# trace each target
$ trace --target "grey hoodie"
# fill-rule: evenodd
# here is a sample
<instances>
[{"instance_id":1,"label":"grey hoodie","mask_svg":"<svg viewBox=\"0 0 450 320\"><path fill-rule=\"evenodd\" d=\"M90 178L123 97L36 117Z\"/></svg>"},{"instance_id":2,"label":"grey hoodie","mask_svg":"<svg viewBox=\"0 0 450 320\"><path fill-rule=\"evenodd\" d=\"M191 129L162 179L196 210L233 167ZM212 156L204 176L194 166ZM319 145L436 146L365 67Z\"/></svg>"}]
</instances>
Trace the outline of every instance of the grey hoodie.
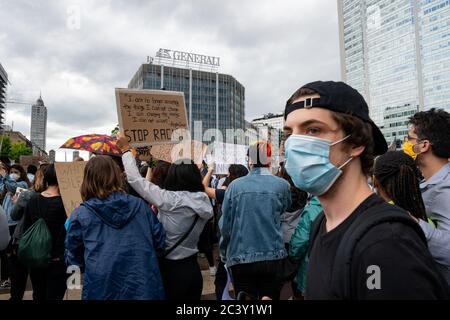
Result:
<instances>
[{"instance_id":1,"label":"grey hoodie","mask_svg":"<svg viewBox=\"0 0 450 320\"><path fill-rule=\"evenodd\" d=\"M157 207L158 211L158 218L166 232L166 250L171 248L189 229L194 220L196 215L200 216L194 228L186 239L174 250L165 258L172 260L179 260L189 257L198 252L197 245L200 235L206 223L213 215L213 209L208 196L203 192L173 191L165 190L150 182L141 176L131 152L126 152L122 158L128 182L135 191L147 201Z\"/></svg>"}]
</instances>

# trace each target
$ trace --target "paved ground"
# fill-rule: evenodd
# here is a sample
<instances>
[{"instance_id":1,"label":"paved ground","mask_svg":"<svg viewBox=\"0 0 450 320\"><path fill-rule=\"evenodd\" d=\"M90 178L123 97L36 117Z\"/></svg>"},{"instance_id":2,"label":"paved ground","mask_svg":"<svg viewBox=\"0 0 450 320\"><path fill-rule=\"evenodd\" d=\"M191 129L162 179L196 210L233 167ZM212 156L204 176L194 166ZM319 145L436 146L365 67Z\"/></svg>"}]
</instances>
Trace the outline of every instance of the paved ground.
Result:
<instances>
[{"instance_id":1,"label":"paved ground","mask_svg":"<svg viewBox=\"0 0 450 320\"><path fill-rule=\"evenodd\" d=\"M202 297L202 299L207 300L215 300L214 287L214 277L209 276L209 270L202 271L204 283ZM81 290L67 290L66 295L64 300L81 300ZM9 290L0 290L0 300L8 300L10 297ZM25 291L24 300L32 300L32 293L31 286L29 285L26 292Z\"/></svg>"},{"instance_id":2,"label":"paved ground","mask_svg":"<svg viewBox=\"0 0 450 320\"><path fill-rule=\"evenodd\" d=\"M215 300L215 296L214 277L210 275L208 263L206 258L199 257L199 263L202 270L203 282L203 286L202 299L207 300ZM81 300L81 290L67 290L65 300ZM24 296L24 300L32 300L32 290L30 281L28 281L27 288ZM8 300L10 297L9 290L4 290L0 289L0 300ZM219 259L218 258L217 246L214 249L214 255L215 259Z\"/></svg>"},{"instance_id":3,"label":"paved ground","mask_svg":"<svg viewBox=\"0 0 450 320\"><path fill-rule=\"evenodd\" d=\"M203 285L202 300L216 300L215 291L214 281L214 277L210 275L208 265L207 259L203 257L198 257L199 263L202 270L203 281ZM65 300L81 300L81 290L67 290ZM281 295L281 299L286 300L291 296L291 290L289 285L285 285L282 291ZM31 284L28 280L27 290L24 296L24 300L32 300L32 293ZM0 290L0 300L7 300L10 299L9 290ZM218 257L217 246L214 249L214 256L217 262Z\"/></svg>"}]
</instances>

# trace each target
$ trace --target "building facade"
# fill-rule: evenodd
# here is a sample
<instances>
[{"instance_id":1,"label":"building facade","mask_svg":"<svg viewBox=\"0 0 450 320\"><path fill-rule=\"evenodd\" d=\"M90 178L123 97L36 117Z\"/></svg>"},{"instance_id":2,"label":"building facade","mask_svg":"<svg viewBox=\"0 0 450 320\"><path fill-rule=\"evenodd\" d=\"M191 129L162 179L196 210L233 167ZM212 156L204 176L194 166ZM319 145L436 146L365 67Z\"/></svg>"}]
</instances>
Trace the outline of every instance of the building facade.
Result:
<instances>
[{"instance_id":1,"label":"building facade","mask_svg":"<svg viewBox=\"0 0 450 320\"><path fill-rule=\"evenodd\" d=\"M407 121L404 115L421 110L427 110L434 107L450 110L450 0L338 0L340 38L341 68L342 79L361 93L368 103L371 117L382 130L389 142L395 139L402 140L405 134Z\"/></svg>"},{"instance_id":2,"label":"building facade","mask_svg":"<svg viewBox=\"0 0 450 320\"><path fill-rule=\"evenodd\" d=\"M261 137L266 140L270 140L273 143L277 144L277 147L281 145L283 138L284 118L284 114L276 114L268 113L262 117L252 120L251 124L258 128Z\"/></svg>"},{"instance_id":3,"label":"building facade","mask_svg":"<svg viewBox=\"0 0 450 320\"><path fill-rule=\"evenodd\" d=\"M8 79L8 75L3 67L0 62L0 130L1 132L4 124L4 114L6 106L7 90Z\"/></svg>"},{"instance_id":4,"label":"building facade","mask_svg":"<svg viewBox=\"0 0 450 320\"><path fill-rule=\"evenodd\" d=\"M176 63L168 58L163 59L161 53L161 48L156 59L151 59L148 63L141 65L127 87L133 89L159 89L184 92L189 125L190 128L194 128L194 122L202 121L202 134L209 129L219 129L224 136L227 129L240 129L245 130L245 88L232 76L215 72L217 65L208 72L197 64L184 61ZM205 56L195 55L196 60L206 62ZM188 57L187 53L178 57Z\"/></svg>"},{"instance_id":5,"label":"building facade","mask_svg":"<svg viewBox=\"0 0 450 320\"><path fill-rule=\"evenodd\" d=\"M280 131L283 131L284 123L284 114L275 114L269 113L263 116L263 117L252 120L251 122L253 125L258 127L263 126L268 126L268 127L276 129Z\"/></svg>"},{"instance_id":6,"label":"building facade","mask_svg":"<svg viewBox=\"0 0 450 320\"><path fill-rule=\"evenodd\" d=\"M47 155L46 151L42 149L31 141L24 135L21 132L17 131L8 131L4 130L3 135L9 137L11 144L22 143L27 147L31 149L32 151L32 155L34 156L43 157L47 157Z\"/></svg>"},{"instance_id":7,"label":"building facade","mask_svg":"<svg viewBox=\"0 0 450 320\"><path fill-rule=\"evenodd\" d=\"M40 149L45 150L46 146L47 119L47 109L41 97L40 96L32 107L31 118L31 130L30 139L32 143Z\"/></svg>"}]
</instances>

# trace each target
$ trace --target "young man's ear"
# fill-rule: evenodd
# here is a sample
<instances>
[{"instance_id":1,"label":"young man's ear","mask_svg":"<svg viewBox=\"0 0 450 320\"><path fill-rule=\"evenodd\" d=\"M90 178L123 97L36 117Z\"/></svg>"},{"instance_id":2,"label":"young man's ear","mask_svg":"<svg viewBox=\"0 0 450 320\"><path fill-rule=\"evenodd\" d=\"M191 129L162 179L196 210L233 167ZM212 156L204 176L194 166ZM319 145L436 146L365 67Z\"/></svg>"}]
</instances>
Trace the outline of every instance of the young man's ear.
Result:
<instances>
[{"instance_id":1,"label":"young man's ear","mask_svg":"<svg viewBox=\"0 0 450 320\"><path fill-rule=\"evenodd\" d=\"M355 158L360 156L363 152L365 150L365 146L355 146L353 147L352 148L351 153L351 157Z\"/></svg>"}]
</instances>

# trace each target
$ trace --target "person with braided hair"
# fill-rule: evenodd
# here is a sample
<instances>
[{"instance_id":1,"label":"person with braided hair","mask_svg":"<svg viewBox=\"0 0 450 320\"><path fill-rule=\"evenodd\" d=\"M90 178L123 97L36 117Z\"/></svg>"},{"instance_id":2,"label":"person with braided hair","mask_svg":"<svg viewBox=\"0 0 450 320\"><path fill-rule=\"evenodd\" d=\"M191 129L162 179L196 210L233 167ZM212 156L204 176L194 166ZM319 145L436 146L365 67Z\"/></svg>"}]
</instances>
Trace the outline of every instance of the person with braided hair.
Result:
<instances>
[{"instance_id":1,"label":"person with braided hair","mask_svg":"<svg viewBox=\"0 0 450 320\"><path fill-rule=\"evenodd\" d=\"M417 219L427 220L426 212L419 185L421 178L421 174L412 158L402 151L390 151L376 158L374 166L373 178L374 186L380 196L388 202L396 205L407 211L413 217Z\"/></svg>"}]
</instances>

